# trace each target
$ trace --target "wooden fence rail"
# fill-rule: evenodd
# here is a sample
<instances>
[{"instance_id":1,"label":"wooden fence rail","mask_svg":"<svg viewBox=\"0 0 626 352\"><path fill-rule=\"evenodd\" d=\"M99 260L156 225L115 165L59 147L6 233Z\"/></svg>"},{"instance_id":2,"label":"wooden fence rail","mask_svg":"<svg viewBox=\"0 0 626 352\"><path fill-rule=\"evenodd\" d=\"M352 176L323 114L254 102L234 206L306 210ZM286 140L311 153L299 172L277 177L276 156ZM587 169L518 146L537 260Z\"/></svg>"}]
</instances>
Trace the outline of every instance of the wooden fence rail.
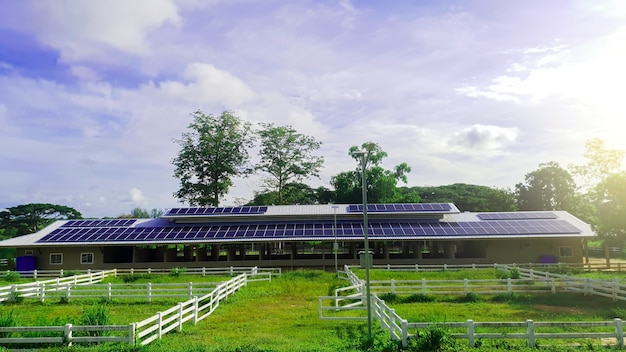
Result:
<instances>
[{"instance_id":1,"label":"wooden fence rail","mask_svg":"<svg viewBox=\"0 0 626 352\"><path fill-rule=\"evenodd\" d=\"M175 272L191 275L200 275L204 276L211 275L226 275L231 276L238 275L245 272L249 274L267 272L271 272L275 275L281 275L281 268L239 267L229 266L231 267L213 268L200 267L194 268L179 267L170 269L160 268L136 268L118 269L106 270L119 275L169 275ZM91 269L83 270L68 270L60 269L58 270L43 270L21 271L16 271L22 277L28 278L63 277L67 275L72 276L91 273ZM11 273L10 269L3 272L4 274Z\"/></svg>"}]
</instances>

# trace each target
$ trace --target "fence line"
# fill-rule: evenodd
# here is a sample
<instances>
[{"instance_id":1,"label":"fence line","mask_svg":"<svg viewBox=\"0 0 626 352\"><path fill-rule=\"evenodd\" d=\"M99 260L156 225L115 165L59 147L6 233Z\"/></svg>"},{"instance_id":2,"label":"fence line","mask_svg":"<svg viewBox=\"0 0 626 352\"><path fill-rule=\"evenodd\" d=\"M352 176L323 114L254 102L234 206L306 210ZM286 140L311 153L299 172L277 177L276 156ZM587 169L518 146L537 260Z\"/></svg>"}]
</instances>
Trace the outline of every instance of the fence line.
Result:
<instances>
[{"instance_id":1,"label":"fence line","mask_svg":"<svg viewBox=\"0 0 626 352\"><path fill-rule=\"evenodd\" d=\"M195 290L191 298L153 316L142 321L120 326L116 325L106 326L75 326L68 324L61 326L44 326L12 327L0 328L0 334L16 335L21 333L42 334L51 334L59 336L41 337L30 337L22 335L18 337L9 337L0 338L0 345L20 344L24 345L35 344L59 344L113 342L126 342L134 345L139 343L143 346L161 338L166 333L175 330L181 331L184 323L191 320L195 324L199 321L211 315L215 309L219 306L220 302L233 294L249 282L260 281L271 281L272 275L276 270L254 270L250 273L243 273L225 282L213 283L214 287L212 291L201 296ZM102 334L107 332L108 336L89 336ZM123 332L116 335L110 335L111 332ZM80 336L75 336L73 332L80 332ZM80 296L72 295L74 299Z\"/></svg>"},{"instance_id":2,"label":"fence line","mask_svg":"<svg viewBox=\"0 0 626 352\"><path fill-rule=\"evenodd\" d=\"M193 275L200 275L204 276L211 275L225 275L234 276L245 272L250 273L271 272L276 275L281 275L281 268L239 267L229 266L231 267L219 268L195 267L155 268L133 268L105 270L114 272L118 275L169 275L175 272ZM21 271L12 271L18 273L22 277L34 279L48 277L63 277L69 274L80 273L89 274L92 270L68 270L61 269L57 270L43 270ZM5 270L5 274L13 272L10 270Z\"/></svg>"},{"instance_id":3,"label":"fence line","mask_svg":"<svg viewBox=\"0 0 626 352\"><path fill-rule=\"evenodd\" d=\"M470 347L474 347L476 339L483 338L526 339L530 347L535 347L537 338L552 339L600 338L615 338L620 349L624 347L623 320L583 322L535 322L531 320L524 322L476 322L472 321L439 323L417 322L411 323L403 319L374 292L371 297L372 317L380 322L381 329L387 331L392 339L400 341L404 347L408 345L409 329L426 328L430 326L442 326L448 328L466 328L464 333L450 333L451 337L458 339L467 339ZM614 299L624 299L620 295L625 287L618 282L576 278L528 269L520 269L522 281L530 280L544 284L549 284L550 292L577 291L589 295L593 294ZM364 316L331 316L322 314L327 311L341 312L346 311L365 311L365 282L352 273L349 266L345 266L341 275L350 281L351 286L335 289L335 296L320 296L318 299L320 320L366 320ZM502 280L425 280L399 280L371 281L370 291L381 290L396 293L406 293L404 283L420 282L421 293L440 294L456 294L472 292L469 281L477 282L478 286L493 288L490 284L495 281L502 282ZM611 327L612 331L594 332L537 332L536 328L558 328L567 330L575 327L582 328L592 328ZM451 283L463 282L463 286L458 288L448 285L428 286L427 281ZM525 333L509 333L509 328L525 328ZM513 290L513 279L506 279L506 290ZM475 328L490 328L490 332L477 333ZM423 291L424 286L432 288L436 288L443 291ZM500 266L507 271L515 267ZM334 301L334 304L324 305L327 300ZM350 304L345 304L346 301L354 301Z\"/></svg>"}]
</instances>

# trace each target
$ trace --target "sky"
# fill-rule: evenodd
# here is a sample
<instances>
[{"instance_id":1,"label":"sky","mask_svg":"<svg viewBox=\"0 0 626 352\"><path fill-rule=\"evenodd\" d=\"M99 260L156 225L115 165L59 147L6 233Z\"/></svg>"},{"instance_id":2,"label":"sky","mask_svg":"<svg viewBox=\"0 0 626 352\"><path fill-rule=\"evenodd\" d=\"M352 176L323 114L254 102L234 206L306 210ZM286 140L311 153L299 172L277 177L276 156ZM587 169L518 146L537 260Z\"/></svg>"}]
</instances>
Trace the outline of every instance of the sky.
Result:
<instances>
[{"instance_id":1,"label":"sky","mask_svg":"<svg viewBox=\"0 0 626 352\"><path fill-rule=\"evenodd\" d=\"M118 216L138 207L147 209L185 206L172 196L179 186L171 162L180 148L174 141L186 131L194 111L218 115L225 109L254 124L264 122L290 126L322 143L318 153L326 159L320 177L304 181L310 185L330 187L332 175L357 168L347 151L351 146L373 141L389 154L381 166L390 168L405 161L412 169L406 186L436 186L462 182L511 190L542 163L554 161L563 166L583 163L585 141L600 137L608 147L626 150L626 3L622 1L468 0L464 1L282 0L107 0L0 0L0 209L27 203L50 203L71 206L87 217ZM261 189L263 174L237 179L221 205L234 205L250 199Z\"/></svg>"}]
</instances>

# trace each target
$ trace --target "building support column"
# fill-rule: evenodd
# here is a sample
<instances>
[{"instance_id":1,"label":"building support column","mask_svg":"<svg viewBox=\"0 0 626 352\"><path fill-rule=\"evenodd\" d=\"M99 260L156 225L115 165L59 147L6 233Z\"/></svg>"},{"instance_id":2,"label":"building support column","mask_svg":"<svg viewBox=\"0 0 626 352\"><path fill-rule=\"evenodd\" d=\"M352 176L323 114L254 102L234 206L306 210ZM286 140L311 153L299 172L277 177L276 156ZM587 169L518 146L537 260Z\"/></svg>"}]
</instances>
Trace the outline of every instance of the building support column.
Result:
<instances>
[{"instance_id":1,"label":"building support column","mask_svg":"<svg viewBox=\"0 0 626 352\"><path fill-rule=\"evenodd\" d=\"M390 258L389 250L389 246L387 242L383 242L382 244L383 248L383 256L385 260L389 260Z\"/></svg>"},{"instance_id":2,"label":"building support column","mask_svg":"<svg viewBox=\"0 0 626 352\"><path fill-rule=\"evenodd\" d=\"M219 261L220 248L220 244L211 244L211 259L214 261Z\"/></svg>"}]
</instances>

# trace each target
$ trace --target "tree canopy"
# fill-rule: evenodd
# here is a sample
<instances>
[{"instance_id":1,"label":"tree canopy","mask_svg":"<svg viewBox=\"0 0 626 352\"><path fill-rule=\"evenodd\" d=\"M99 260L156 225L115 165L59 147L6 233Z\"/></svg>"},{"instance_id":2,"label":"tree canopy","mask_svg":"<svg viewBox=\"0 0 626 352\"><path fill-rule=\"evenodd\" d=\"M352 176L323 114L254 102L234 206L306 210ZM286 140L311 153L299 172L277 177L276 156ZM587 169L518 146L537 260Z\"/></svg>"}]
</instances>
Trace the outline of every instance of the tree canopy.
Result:
<instances>
[{"instance_id":1,"label":"tree canopy","mask_svg":"<svg viewBox=\"0 0 626 352\"><path fill-rule=\"evenodd\" d=\"M539 165L539 169L526 174L525 177L525 183L519 183L515 186L516 190L519 210L568 210L574 208L576 192L576 185L573 178L570 173L555 162L547 162Z\"/></svg>"},{"instance_id":2,"label":"tree canopy","mask_svg":"<svg viewBox=\"0 0 626 352\"><path fill-rule=\"evenodd\" d=\"M255 169L267 173L270 177L267 181L267 187L276 191L276 204L285 204L284 193L287 184L296 184L311 177L319 177L319 173L324 161L323 157L314 155L321 145L315 138L299 133L292 126L276 126L270 123L262 123L261 128L258 132L260 140L260 160Z\"/></svg>"},{"instance_id":3,"label":"tree canopy","mask_svg":"<svg viewBox=\"0 0 626 352\"><path fill-rule=\"evenodd\" d=\"M407 174L411 172L411 168L407 163L402 163L396 166L392 169L385 169L380 165L387 154L377 143L366 142L361 146L369 151L369 156L365 171L366 175L368 197L368 202L379 203L419 202L419 195L415 192L402 192L397 187L398 181L407 182ZM357 146L352 146L349 150L349 155L357 161L357 165L355 169L351 171L342 172L332 177L331 183L334 188L336 203L360 203L362 200L362 178L360 157L353 153L359 149Z\"/></svg>"},{"instance_id":4,"label":"tree canopy","mask_svg":"<svg viewBox=\"0 0 626 352\"><path fill-rule=\"evenodd\" d=\"M231 178L245 173L250 159L248 149L253 146L254 138L250 123L243 122L230 111L224 111L220 116L206 115L199 110L192 114L193 122L188 126L189 132L182 133L182 138L176 141L182 148L172 162L175 167L174 176L180 180L180 189L173 194L178 200L187 201L190 205L209 206L207 205L218 206L222 196L226 194L233 183Z\"/></svg>"},{"instance_id":5,"label":"tree canopy","mask_svg":"<svg viewBox=\"0 0 626 352\"><path fill-rule=\"evenodd\" d=\"M0 212L0 226L4 229L5 235L9 234L13 237L36 232L40 230L51 223L56 220L71 219L82 219L82 214L74 208L60 205L44 203L31 203L8 208Z\"/></svg>"},{"instance_id":6,"label":"tree canopy","mask_svg":"<svg viewBox=\"0 0 626 352\"><path fill-rule=\"evenodd\" d=\"M423 202L438 203L454 203L459 210L464 211L481 212L490 211L512 211L516 210L516 201L515 194L511 191L484 186L459 183L449 185L424 187L412 187L411 189L417 192Z\"/></svg>"}]
</instances>

